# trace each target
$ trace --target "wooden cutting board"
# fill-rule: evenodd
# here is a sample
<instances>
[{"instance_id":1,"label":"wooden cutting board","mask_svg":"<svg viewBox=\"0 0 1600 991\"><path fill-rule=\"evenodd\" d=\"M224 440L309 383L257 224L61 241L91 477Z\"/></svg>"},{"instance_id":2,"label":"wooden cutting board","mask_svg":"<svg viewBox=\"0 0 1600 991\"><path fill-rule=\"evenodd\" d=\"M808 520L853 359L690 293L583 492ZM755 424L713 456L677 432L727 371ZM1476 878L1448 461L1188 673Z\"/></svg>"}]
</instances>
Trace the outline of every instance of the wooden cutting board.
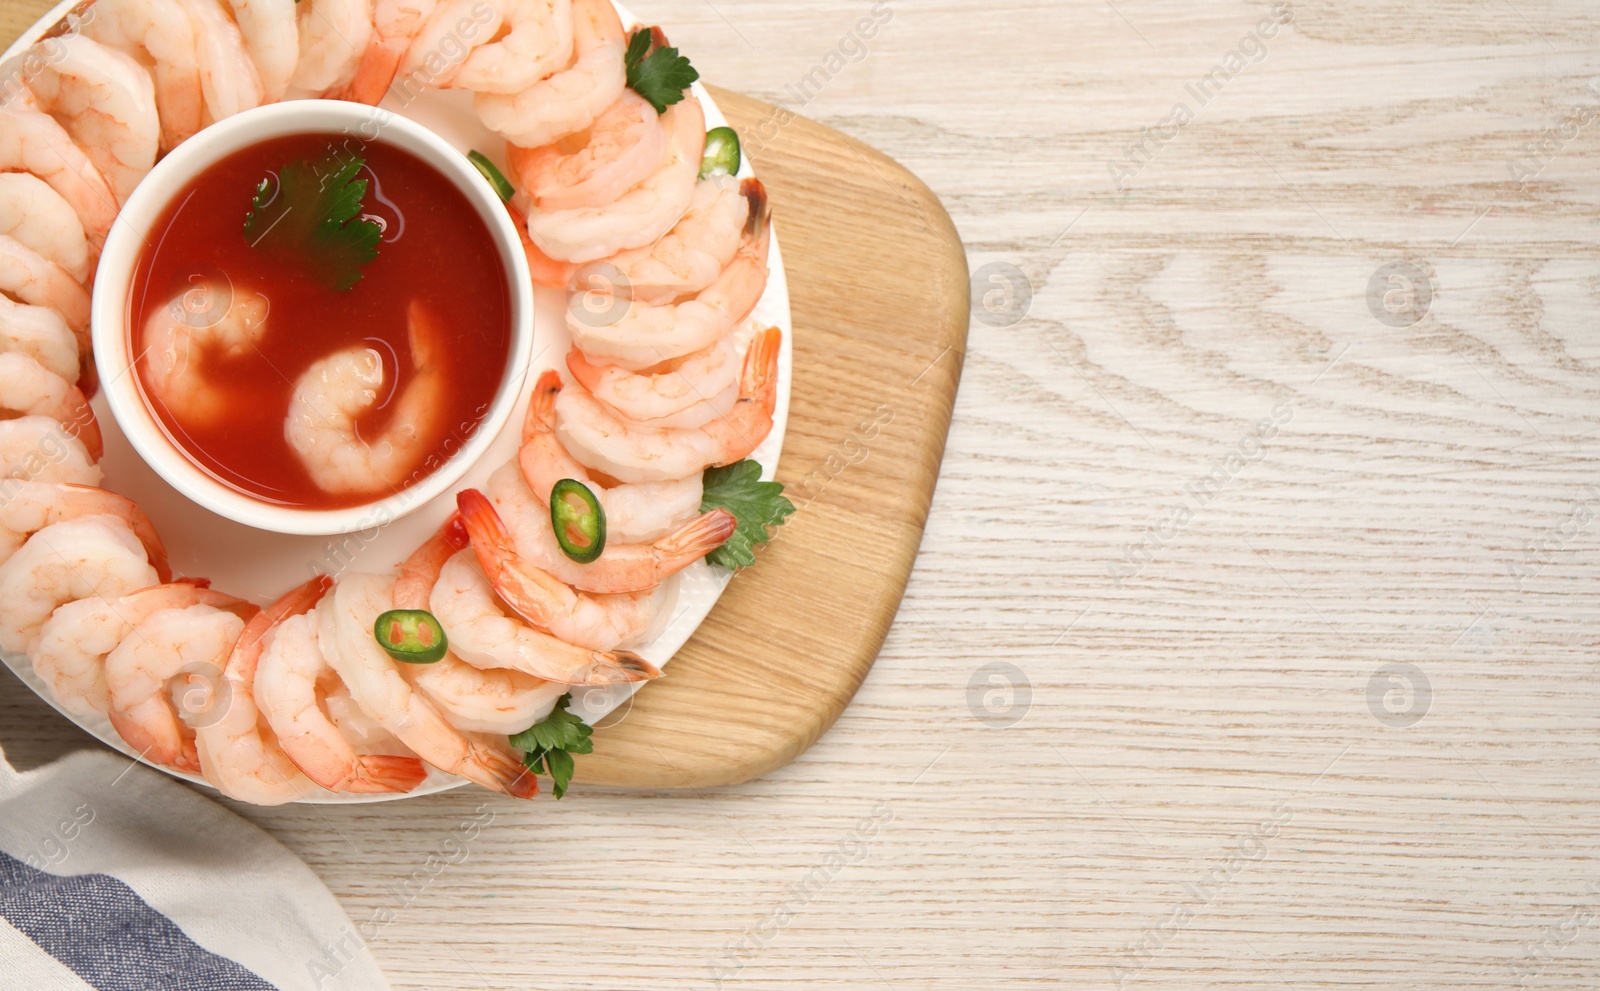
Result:
<instances>
[{"instance_id":1,"label":"wooden cutting board","mask_svg":"<svg viewBox=\"0 0 1600 991\"><path fill-rule=\"evenodd\" d=\"M648 686L596 731L596 752L581 762L582 781L635 788L700 788L745 781L784 765L812 744L837 718L867 673L893 621L918 547L940 464L963 357L969 313L969 277L959 236L936 198L921 182L889 158L829 128L737 94L714 89L714 99L741 134L772 201L792 298L794 373L791 409L778 477L799 509L751 568L740 574L661 680ZM53 7L51 0L8 0L0 11L0 49Z\"/></svg>"},{"instance_id":2,"label":"wooden cutting board","mask_svg":"<svg viewBox=\"0 0 1600 991\"><path fill-rule=\"evenodd\" d=\"M640 691L633 706L601 722L594 755L583 758L582 777L588 781L642 788L704 787L750 780L787 763L813 743L838 717L870 668L897 611L918 547L940 465L963 358L969 317L969 277L961 239L934 194L894 161L837 131L736 94L714 89L713 97L744 139L773 204L792 297L794 374L790 414L778 477L799 510L737 578L661 680Z\"/></svg>"}]
</instances>

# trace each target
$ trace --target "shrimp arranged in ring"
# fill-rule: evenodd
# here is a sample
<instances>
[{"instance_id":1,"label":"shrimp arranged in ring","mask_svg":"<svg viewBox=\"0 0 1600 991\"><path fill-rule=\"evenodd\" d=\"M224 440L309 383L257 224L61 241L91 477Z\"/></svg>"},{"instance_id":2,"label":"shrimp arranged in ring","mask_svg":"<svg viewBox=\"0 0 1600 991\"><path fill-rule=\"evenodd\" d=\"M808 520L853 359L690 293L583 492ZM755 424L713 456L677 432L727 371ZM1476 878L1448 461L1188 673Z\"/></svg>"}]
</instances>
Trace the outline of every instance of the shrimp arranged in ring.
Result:
<instances>
[{"instance_id":1,"label":"shrimp arranged in ring","mask_svg":"<svg viewBox=\"0 0 1600 991\"><path fill-rule=\"evenodd\" d=\"M80 349L84 344L60 315L48 307L18 303L0 294L0 352L26 355L68 382L78 382L81 372Z\"/></svg>"},{"instance_id":2,"label":"shrimp arranged in ring","mask_svg":"<svg viewBox=\"0 0 1600 991\"><path fill-rule=\"evenodd\" d=\"M566 67L574 52L574 18L571 0L495 0L495 5L506 27L489 33L490 40L471 51L452 75L447 86L476 93L518 93Z\"/></svg>"},{"instance_id":3,"label":"shrimp arranged in ring","mask_svg":"<svg viewBox=\"0 0 1600 991\"><path fill-rule=\"evenodd\" d=\"M369 794L410 792L425 779L428 770L417 757L359 752L336 716L338 679L319 647L316 615L307 613L286 618L278 625L260 657L254 685L255 699L284 752L306 777L332 792Z\"/></svg>"},{"instance_id":4,"label":"shrimp arranged in ring","mask_svg":"<svg viewBox=\"0 0 1600 991\"><path fill-rule=\"evenodd\" d=\"M771 432L777 397L780 330L770 328L756 336L745 359L738 402L730 413L696 428L659 428L628 422L581 390L564 390L557 400L557 435L567 449L582 462L623 482L640 482L684 477L712 466L731 464L748 456Z\"/></svg>"},{"instance_id":5,"label":"shrimp arranged in ring","mask_svg":"<svg viewBox=\"0 0 1600 991\"><path fill-rule=\"evenodd\" d=\"M529 489L517 465L508 463L491 476L485 490L521 555L545 573L581 591L603 593L631 593L651 589L721 546L734 532L737 520L729 511L719 508L698 516L672 532L649 543L626 543L610 538L598 559L585 565L572 561L562 550L552 527L550 507Z\"/></svg>"},{"instance_id":6,"label":"shrimp arranged in ring","mask_svg":"<svg viewBox=\"0 0 1600 991\"><path fill-rule=\"evenodd\" d=\"M39 109L57 119L106 178L119 202L123 202L153 165L160 143L160 127L151 75L132 56L79 34L53 39L49 56L44 58L47 67L33 76L29 85L38 102Z\"/></svg>"},{"instance_id":7,"label":"shrimp arranged in ring","mask_svg":"<svg viewBox=\"0 0 1600 991\"><path fill-rule=\"evenodd\" d=\"M711 286L684 301L662 305L652 305L636 300L625 306L614 306L617 315L596 319L581 293L569 298L567 323L575 345L592 358L600 358L623 369L639 371L703 349L728 335L754 311L764 292L769 272L766 261L771 229L765 227L757 237L745 241L733 259Z\"/></svg>"},{"instance_id":8,"label":"shrimp arranged in ring","mask_svg":"<svg viewBox=\"0 0 1600 991\"><path fill-rule=\"evenodd\" d=\"M372 33L350 82L338 95L339 99L372 105L381 101L391 85L414 38L427 22L438 0L375 0Z\"/></svg>"},{"instance_id":9,"label":"shrimp arranged in ring","mask_svg":"<svg viewBox=\"0 0 1600 991\"><path fill-rule=\"evenodd\" d=\"M96 247L102 245L121 205L107 180L55 119L33 107L0 103L0 172L26 172L44 180L73 207L91 244Z\"/></svg>"},{"instance_id":10,"label":"shrimp arranged in ring","mask_svg":"<svg viewBox=\"0 0 1600 991\"><path fill-rule=\"evenodd\" d=\"M91 253L82 224L69 203L41 179L26 173L0 173L0 235L7 235L59 266L78 282L86 282L90 272Z\"/></svg>"},{"instance_id":11,"label":"shrimp arranged in ring","mask_svg":"<svg viewBox=\"0 0 1600 991\"><path fill-rule=\"evenodd\" d=\"M591 262L650 244L670 231L691 205L705 142L705 118L698 101L691 97L668 108L660 123L668 138L668 148L651 173L637 185L602 205L531 213L528 218L528 237L546 256L571 263Z\"/></svg>"},{"instance_id":12,"label":"shrimp arranged in ring","mask_svg":"<svg viewBox=\"0 0 1600 991\"><path fill-rule=\"evenodd\" d=\"M42 627L31 657L35 673L52 687L56 699L77 715L108 711L109 693L104 670L105 658L130 635L135 626L157 611L203 604L247 616L254 608L247 603L194 584L178 583L150 587L117 598L96 596L65 603L55 610Z\"/></svg>"},{"instance_id":13,"label":"shrimp arranged in ring","mask_svg":"<svg viewBox=\"0 0 1600 991\"><path fill-rule=\"evenodd\" d=\"M203 126L204 108L195 24L189 13L175 0L94 0L94 16L82 22L82 33L106 46L123 51L148 68L153 78L155 100L161 127L161 146L168 151L198 131Z\"/></svg>"},{"instance_id":14,"label":"shrimp arranged in ring","mask_svg":"<svg viewBox=\"0 0 1600 991\"><path fill-rule=\"evenodd\" d=\"M76 332L88 326L90 310L90 297L86 289L65 270L10 236L0 236L0 290L25 303L49 307L57 311Z\"/></svg>"},{"instance_id":15,"label":"shrimp arranged in ring","mask_svg":"<svg viewBox=\"0 0 1600 991\"><path fill-rule=\"evenodd\" d=\"M294 765L266 726L255 697L255 682L265 639L282 620L308 612L331 586L332 580L320 575L295 589L255 615L243 627L217 678L191 677L189 687L212 693L209 716L194 728L200 766L207 780L227 796L259 805L276 805L302 798L314 789L313 782Z\"/></svg>"},{"instance_id":16,"label":"shrimp arranged in ring","mask_svg":"<svg viewBox=\"0 0 1600 991\"><path fill-rule=\"evenodd\" d=\"M246 52L256 69L262 90L262 102L273 103L282 98L294 73L299 56L299 32L296 16L296 0L226 0L238 27Z\"/></svg>"},{"instance_id":17,"label":"shrimp arranged in ring","mask_svg":"<svg viewBox=\"0 0 1600 991\"><path fill-rule=\"evenodd\" d=\"M463 733L452 726L435 705L413 688L375 639L372 628L378 616L392 607L392 582L380 575L347 574L317 608L318 642L322 651L361 707L429 764L517 798L530 798L538 792L537 778L510 749L504 739Z\"/></svg>"},{"instance_id":18,"label":"shrimp arranged in ring","mask_svg":"<svg viewBox=\"0 0 1600 991\"><path fill-rule=\"evenodd\" d=\"M162 581L170 581L171 573L165 548L152 522L132 500L103 489L81 485L13 480L4 485L5 497L0 502L0 562L9 559L31 535L53 524L84 516L103 516L116 518L126 525L143 545L148 560Z\"/></svg>"},{"instance_id":19,"label":"shrimp arranged in ring","mask_svg":"<svg viewBox=\"0 0 1600 991\"><path fill-rule=\"evenodd\" d=\"M613 365L596 364L575 347L568 353L567 366L579 384L598 400L632 420L662 427L697 427L729 412L736 400L743 355L737 333L724 338L704 350L663 363L650 370L635 372Z\"/></svg>"},{"instance_id":20,"label":"shrimp arranged in ring","mask_svg":"<svg viewBox=\"0 0 1600 991\"><path fill-rule=\"evenodd\" d=\"M0 649L15 652L28 650L51 613L66 602L94 596L121 596L160 582L139 540L121 520L108 516L85 516L59 522L36 531L0 568Z\"/></svg>"},{"instance_id":21,"label":"shrimp arranged in ring","mask_svg":"<svg viewBox=\"0 0 1600 991\"><path fill-rule=\"evenodd\" d=\"M124 741L152 763L190 773L202 772L190 719L201 723L219 715L213 709L227 704L211 686L221 681L223 665L246 624L238 615L203 603L186 607L158 610L140 621L123 641L106 656L105 673L110 700L107 716Z\"/></svg>"},{"instance_id":22,"label":"shrimp arranged in ring","mask_svg":"<svg viewBox=\"0 0 1600 991\"><path fill-rule=\"evenodd\" d=\"M661 305L698 293L715 283L746 242L759 242L771 214L764 186L756 179L737 180L729 176L714 176L698 181L690 207L670 232L650 245L620 253L602 261L579 267L572 287L606 286L613 292L651 305ZM767 260L764 253L758 257L763 266Z\"/></svg>"},{"instance_id":23,"label":"shrimp arranged in ring","mask_svg":"<svg viewBox=\"0 0 1600 991\"><path fill-rule=\"evenodd\" d=\"M567 478L584 483L599 500L606 515L608 534L612 539L632 543L648 542L663 536L700 514L703 491L702 476L698 473L673 481L626 484L609 481L605 486L572 457L555 436L555 401L562 388L559 373L548 369L537 382L528 408L518 462L529 489L547 504L556 483Z\"/></svg>"},{"instance_id":24,"label":"shrimp arranged in ring","mask_svg":"<svg viewBox=\"0 0 1600 991\"><path fill-rule=\"evenodd\" d=\"M48 483L66 483L97 486L102 478L101 470L89 454L81 440L68 432L67 428L49 417L34 416L0 421L0 478Z\"/></svg>"},{"instance_id":25,"label":"shrimp arranged in ring","mask_svg":"<svg viewBox=\"0 0 1600 991\"><path fill-rule=\"evenodd\" d=\"M487 498L472 488L458 494L458 503L481 572L459 556L447 565L433 599L438 615L442 589L489 603L488 608L479 607L484 614L499 610L492 604L495 593L530 625L549 632L562 641L596 650L612 650L623 644L643 641L663 615L668 597L661 594L664 585L643 593L591 594L576 591L521 557L511 533ZM493 643L504 642L503 632Z\"/></svg>"},{"instance_id":26,"label":"shrimp arranged in ring","mask_svg":"<svg viewBox=\"0 0 1600 991\"><path fill-rule=\"evenodd\" d=\"M626 40L620 20L610 0L572 0L573 56L570 66L515 93L478 92L474 97L474 108L483 124L515 145L532 149L548 145L586 128L621 96L626 86L625 53Z\"/></svg>"},{"instance_id":27,"label":"shrimp arranged in ring","mask_svg":"<svg viewBox=\"0 0 1600 991\"><path fill-rule=\"evenodd\" d=\"M630 189L648 179L660 165L667 150L667 134L653 105L628 89L586 129L541 148L509 147L508 161L513 181L540 211L606 206L617 200Z\"/></svg>"},{"instance_id":28,"label":"shrimp arranged in ring","mask_svg":"<svg viewBox=\"0 0 1600 991\"><path fill-rule=\"evenodd\" d=\"M62 424L70 434L81 439L92 460L98 461L103 451L99 426L88 400L78 388L44 367L31 357L15 353L0 353L0 411L17 416L47 416Z\"/></svg>"},{"instance_id":29,"label":"shrimp arranged in ring","mask_svg":"<svg viewBox=\"0 0 1600 991\"><path fill-rule=\"evenodd\" d=\"M260 105L263 100L262 82L256 67L246 52L244 39L238 26L220 0L177 0L191 16L195 27L206 123L214 122Z\"/></svg>"},{"instance_id":30,"label":"shrimp arranged in ring","mask_svg":"<svg viewBox=\"0 0 1600 991\"><path fill-rule=\"evenodd\" d=\"M175 417L192 425L214 424L229 410L230 398L226 391L205 376L201 360L209 356L223 360L240 356L251 350L266 332L267 300L254 292L237 292L230 297L219 296L211 286L182 293L149 315L144 331L145 351L142 357L147 387ZM199 313L190 306L191 298L199 300Z\"/></svg>"},{"instance_id":31,"label":"shrimp arranged in ring","mask_svg":"<svg viewBox=\"0 0 1600 991\"><path fill-rule=\"evenodd\" d=\"M546 717L569 688L562 683L546 681L518 670L500 668L484 669L465 663L451 650L439 662L414 668L410 680L448 714L453 724L464 730L515 735ZM430 609L430 597L445 563L466 544L466 535L458 517L454 516L401 565L392 603L396 609Z\"/></svg>"},{"instance_id":32,"label":"shrimp arranged in ring","mask_svg":"<svg viewBox=\"0 0 1600 991\"><path fill-rule=\"evenodd\" d=\"M510 669L547 681L570 685L606 685L649 680L660 676L659 669L632 653L604 648L592 648L530 628L525 623L506 617L493 600L493 593L468 552L456 553L466 546L466 532L463 524L451 521L407 563L412 580L422 584L431 578L431 591L426 603L444 628L455 655L483 670Z\"/></svg>"},{"instance_id":33,"label":"shrimp arranged in ring","mask_svg":"<svg viewBox=\"0 0 1600 991\"><path fill-rule=\"evenodd\" d=\"M389 425L374 438L362 438L355 427L357 419L376 405L385 380L382 356L374 349L356 346L316 361L296 382L284 435L313 480L323 491L336 494L378 492L397 486L424 460L438 434L445 381L442 368L441 333L421 303L413 302L408 313L413 375L400 392Z\"/></svg>"},{"instance_id":34,"label":"shrimp arranged in ring","mask_svg":"<svg viewBox=\"0 0 1600 991\"><path fill-rule=\"evenodd\" d=\"M353 78L372 33L373 0L301 0L296 5L299 40L299 58L289 82L290 90L315 96L347 86Z\"/></svg>"}]
</instances>

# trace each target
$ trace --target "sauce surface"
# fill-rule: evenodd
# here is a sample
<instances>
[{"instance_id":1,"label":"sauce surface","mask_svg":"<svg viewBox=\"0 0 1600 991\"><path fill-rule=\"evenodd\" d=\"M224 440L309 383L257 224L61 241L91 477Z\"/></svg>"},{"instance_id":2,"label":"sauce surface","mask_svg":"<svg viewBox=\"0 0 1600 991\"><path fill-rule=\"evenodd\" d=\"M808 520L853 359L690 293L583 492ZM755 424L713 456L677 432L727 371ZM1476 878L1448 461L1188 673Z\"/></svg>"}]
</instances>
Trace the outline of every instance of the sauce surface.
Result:
<instances>
[{"instance_id":1,"label":"sauce surface","mask_svg":"<svg viewBox=\"0 0 1600 991\"><path fill-rule=\"evenodd\" d=\"M499 388L511 347L511 291L488 226L464 194L446 177L406 151L378 142L362 143L341 134L303 134L271 139L242 150L208 167L175 196L147 238L134 272L128 310L131 349L143 398L175 445L215 480L266 503L312 509L333 509L369 502L415 484L443 465L473 434ZM397 484L383 482L366 492L329 493L318 486L284 435L296 381L317 361L351 347L369 348L382 360L383 380L374 405L354 420L356 442L366 444L391 426L403 391L414 376L408 315L416 304L434 330L442 400L422 423L422 452ZM290 161L318 162L333 152L365 159L357 178L368 181L361 215L379 220L384 229L376 254L352 289L340 292L301 261L252 246L243 227L259 183L274 178ZM152 321L178 317L185 326L209 326L252 293L265 298L267 311L260 339L234 353L215 346L194 349L166 388L185 389L200 383L222 396L220 416L195 416L180 403L167 404L152 383L151 346L168 339L151 334Z\"/></svg>"}]
</instances>

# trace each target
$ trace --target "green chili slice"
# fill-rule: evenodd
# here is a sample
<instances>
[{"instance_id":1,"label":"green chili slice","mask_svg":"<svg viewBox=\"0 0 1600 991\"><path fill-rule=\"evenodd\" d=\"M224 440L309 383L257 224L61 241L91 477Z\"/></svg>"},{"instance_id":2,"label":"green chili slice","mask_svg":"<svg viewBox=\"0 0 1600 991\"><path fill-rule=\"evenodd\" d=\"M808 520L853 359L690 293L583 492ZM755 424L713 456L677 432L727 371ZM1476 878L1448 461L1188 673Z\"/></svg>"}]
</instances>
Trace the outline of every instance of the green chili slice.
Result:
<instances>
[{"instance_id":1,"label":"green chili slice","mask_svg":"<svg viewBox=\"0 0 1600 991\"><path fill-rule=\"evenodd\" d=\"M553 486L550 499L551 520L554 533L563 552L576 563L589 563L595 561L603 552L606 540L606 522L603 508L594 493L583 483L570 479L563 479Z\"/></svg>"},{"instance_id":2,"label":"green chili slice","mask_svg":"<svg viewBox=\"0 0 1600 991\"><path fill-rule=\"evenodd\" d=\"M740 141L736 132L730 127L717 127L707 133L704 153L699 177L703 179L713 175L735 175L740 169L742 158Z\"/></svg>"},{"instance_id":3,"label":"green chili slice","mask_svg":"<svg viewBox=\"0 0 1600 991\"><path fill-rule=\"evenodd\" d=\"M473 149L467 156L471 163L489 183L503 202L509 202L515 194L515 189L500 170L485 155Z\"/></svg>"},{"instance_id":4,"label":"green chili slice","mask_svg":"<svg viewBox=\"0 0 1600 991\"><path fill-rule=\"evenodd\" d=\"M442 659L448 649L447 639L441 624L430 612L423 610L393 610L379 615L374 626L375 637L382 648L397 661L416 664L432 664Z\"/></svg>"}]
</instances>

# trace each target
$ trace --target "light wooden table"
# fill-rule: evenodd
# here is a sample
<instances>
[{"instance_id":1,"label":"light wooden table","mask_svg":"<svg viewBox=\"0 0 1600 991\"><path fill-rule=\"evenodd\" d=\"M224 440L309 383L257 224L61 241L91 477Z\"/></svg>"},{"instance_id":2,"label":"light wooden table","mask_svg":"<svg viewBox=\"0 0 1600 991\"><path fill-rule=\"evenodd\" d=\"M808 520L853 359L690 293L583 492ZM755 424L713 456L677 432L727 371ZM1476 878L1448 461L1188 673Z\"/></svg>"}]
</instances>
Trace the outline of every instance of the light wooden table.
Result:
<instances>
[{"instance_id":1,"label":"light wooden table","mask_svg":"<svg viewBox=\"0 0 1600 991\"><path fill-rule=\"evenodd\" d=\"M1288 26L1243 42L1271 6L1225 0L880 4L893 18L802 109L902 159L946 199L981 276L980 299L942 482L907 600L878 664L837 726L795 764L753 784L698 794L612 795L581 787L560 805L489 801L497 816L469 852L408 900L395 889L485 796L463 793L365 810L241 810L307 859L359 920L386 906L399 914L372 947L398 988L520 989L749 987L1102 988L1593 988L1600 984L1600 679L1600 483L1594 434L1599 427L1600 153L1600 11L1588 0L1291 0ZM838 48L870 3L638 2L716 83L802 108L790 90ZM84 739L12 686L0 704L0 742L27 764Z\"/></svg>"}]
</instances>

